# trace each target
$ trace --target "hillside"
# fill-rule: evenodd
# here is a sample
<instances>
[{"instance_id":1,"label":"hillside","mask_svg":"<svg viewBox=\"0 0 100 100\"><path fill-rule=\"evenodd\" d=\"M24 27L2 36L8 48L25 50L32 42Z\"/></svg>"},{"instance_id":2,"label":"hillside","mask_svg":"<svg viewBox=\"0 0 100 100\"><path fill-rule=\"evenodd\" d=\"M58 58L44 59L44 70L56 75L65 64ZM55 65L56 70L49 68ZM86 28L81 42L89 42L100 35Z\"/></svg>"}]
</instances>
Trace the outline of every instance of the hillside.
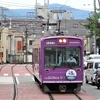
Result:
<instances>
[{"instance_id":1,"label":"hillside","mask_svg":"<svg viewBox=\"0 0 100 100\"><path fill-rule=\"evenodd\" d=\"M64 4L64 6L60 4L51 4L50 6L49 4L49 9L52 10L65 10L73 12L72 13L73 18L76 19L86 19L89 15L90 12L88 11L77 9L73 8L69 6L65 6ZM34 14L34 18L35 16L35 9L9 9L4 11L6 12L4 13L7 18L26 18L27 17L27 13L29 12L33 12ZM0 12L1 14L1 10Z\"/></svg>"}]
</instances>

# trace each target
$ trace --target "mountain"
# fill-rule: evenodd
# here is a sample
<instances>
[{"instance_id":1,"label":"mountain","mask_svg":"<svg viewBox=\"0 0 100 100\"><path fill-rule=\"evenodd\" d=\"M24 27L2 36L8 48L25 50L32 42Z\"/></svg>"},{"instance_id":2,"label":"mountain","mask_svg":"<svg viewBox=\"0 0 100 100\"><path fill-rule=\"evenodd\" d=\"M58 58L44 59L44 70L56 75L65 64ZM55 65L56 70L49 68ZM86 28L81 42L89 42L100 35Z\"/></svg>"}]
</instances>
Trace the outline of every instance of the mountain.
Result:
<instances>
[{"instance_id":1,"label":"mountain","mask_svg":"<svg viewBox=\"0 0 100 100\"><path fill-rule=\"evenodd\" d=\"M50 10L66 10L72 12L72 15L74 19L86 19L89 15L90 12L85 10L81 10L79 9L73 8L69 6L58 4L51 4L49 7Z\"/></svg>"},{"instance_id":2,"label":"mountain","mask_svg":"<svg viewBox=\"0 0 100 100\"><path fill-rule=\"evenodd\" d=\"M49 7L50 10L65 10L73 12L72 13L72 17L75 19L86 19L89 15L90 12L88 11L77 9L73 8L69 6L58 4L50 4ZM33 13L32 17L34 15L35 18L35 9L8 9L7 11L6 9L4 13L7 18L12 18L10 17L15 18L26 18L29 16L27 15L31 15L28 13ZM1 10L0 12L1 14Z\"/></svg>"}]
</instances>

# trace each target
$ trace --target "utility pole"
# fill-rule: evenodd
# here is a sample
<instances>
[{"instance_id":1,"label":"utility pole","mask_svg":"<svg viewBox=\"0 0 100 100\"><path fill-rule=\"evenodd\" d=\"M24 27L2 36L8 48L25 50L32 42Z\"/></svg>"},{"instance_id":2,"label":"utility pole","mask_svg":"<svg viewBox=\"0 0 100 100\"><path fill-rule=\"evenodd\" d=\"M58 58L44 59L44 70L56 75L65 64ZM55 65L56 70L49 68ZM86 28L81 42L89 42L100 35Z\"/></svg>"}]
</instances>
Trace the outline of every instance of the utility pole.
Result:
<instances>
[{"instance_id":1,"label":"utility pole","mask_svg":"<svg viewBox=\"0 0 100 100\"><path fill-rule=\"evenodd\" d=\"M58 31L56 35L63 35L63 30L62 32L60 28L61 24L61 20L59 19L58 19Z\"/></svg>"},{"instance_id":2,"label":"utility pole","mask_svg":"<svg viewBox=\"0 0 100 100\"><path fill-rule=\"evenodd\" d=\"M36 20L37 18L37 0L36 1Z\"/></svg>"},{"instance_id":3,"label":"utility pole","mask_svg":"<svg viewBox=\"0 0 100 100\"><path fill-rule=\"evenodd\" d=\"M48 14L47 25L47 31L49 31L49 16Z\"/></svg>"},{"instance_id":4,"label":"utility pole","mask_svg":"<svg viewBox=\"0 0 100 100\"><path fill-rule=\"evenodd\" d=\"M60 34L60 28L61 20L59 20L58 29L58 34Z\"/></svg>"},{"instance_id":5,"label":"utility pole","mask_svg":"<svg viewBox=\"0 0 100 100\"><path fill-rule=\"evenodd\" d=\"M25 58L27 64L27 58L28 52L27 47L28 43L27 45L27 39L28 33L27 35L28 31L26 26L25 37L26 35L26 60Z\"/></svg>"},{"instance_id":6,"label":"utility pole","mask_svg":"<svg viewBox=\"0 0 100 100\"><path fill-rule=\"evenodd\" d=\"M97 52L96 41L96 34L94 32L94 54L98 53ZM94 14L96 14L96 0L94 0Z\"/></svg>"},{"instance_id":7,"label":"utility pole","mask_svg":"<svg viewBox=\"0 0 100 100\"><path fill-rule=\"evenodd\" d=\"M100 0L98 0L99 10L100 12Z\"/></svg>"},{"instance_id":8,"label":"utility pole","mask_svg":"<svg viewBox=\"0 0 100 100\"><path fill-rule=\"evenodd\" d=\"M26 60L25 58L27 64L27 57L28 53L27 50L28 52L27 47L27 33L28 31L26 26L25 36L26 34Z\"/></svg>"},{"instance_id":9,"label":"utility pole","mask_svg":"<svg viewBox=\"0 0 100 100\"><path fill-rule=\"evenodd\" d=\"M5 21L5 18L4 11L9 9L2 7L1 8L1 17L2 19L0 20Z\"/></svg>"}]
</instances>

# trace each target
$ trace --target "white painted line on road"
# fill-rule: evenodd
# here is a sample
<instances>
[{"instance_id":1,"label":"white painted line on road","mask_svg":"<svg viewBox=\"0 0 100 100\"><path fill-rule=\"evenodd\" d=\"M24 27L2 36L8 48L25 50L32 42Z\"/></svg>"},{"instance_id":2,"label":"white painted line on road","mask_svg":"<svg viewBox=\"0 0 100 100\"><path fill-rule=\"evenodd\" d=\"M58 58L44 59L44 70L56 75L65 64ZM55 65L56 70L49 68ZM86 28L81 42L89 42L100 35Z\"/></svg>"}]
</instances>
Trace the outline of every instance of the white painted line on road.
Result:
<instances>
[{"instance_id":1,"label":"white painted line on road","mask_svg":"<svg viewBox=\"0 0 100 100\"><path fill-rule=\"evenodd\" d=\"M17 76L16 79L17 84L19 84L19 81Z\"/></svg>"},{"instance_id":2,"label":"white painted line on road","mask_svg":"<svg viewBox=\"0 0 100 100\"><path fill-rule=\"evenodd\" d=\"M29 72L28 74L24 74L27 76L30 76Z\"/></svg>"},{"instance_id":3,"label":"white painted line on road","mask_svg":"<svg viewBox=\"0 0 100 100\"><path fill-rule=\"evenodd\" d=\"M3 74L3 76L8 76L8 74Z\"/></svg>"},{"instance_id":4,"label":"white painted line on road","mask_svg":"<svg viewBox=\"0 0 100 100\"><path fill-rule=\"evenodd\" d=\"M11 77L0 77L0 84L13 84L13 78Z\"/></svg>"},{"instance_id":5,"label":"white painted line on road","mask_svg":"<svg viewBox=\"0 0 100 100\"><path fill-rule=\"evenodd\" d=\"M14 74L15 76L19 76L19 74Z\"/></svg>"},{"instance_id":6,"label":"white painted line on road","mask_svg":"<svg viewBox=\"0 0 100 100\"><path fill-rule=\"evenodd\" d=\"M32 76L32 80L35 81L33 77Z\"/></svg>"}]
</instances>

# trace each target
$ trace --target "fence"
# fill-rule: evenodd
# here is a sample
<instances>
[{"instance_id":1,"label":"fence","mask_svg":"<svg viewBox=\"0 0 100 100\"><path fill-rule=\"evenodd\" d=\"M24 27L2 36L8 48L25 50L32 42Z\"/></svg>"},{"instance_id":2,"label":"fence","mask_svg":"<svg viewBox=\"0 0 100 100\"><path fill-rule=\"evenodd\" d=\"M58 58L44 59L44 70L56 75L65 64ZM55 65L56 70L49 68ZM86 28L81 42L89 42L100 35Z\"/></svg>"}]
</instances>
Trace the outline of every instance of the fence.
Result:
<instances>
[{"instance_id":1,"label":"fence","mask_svg":"<svg viewBox=\"0 0 100 100\"><path fill-rule=\"evenodd\" d=\"M24 63L24 55L11 55L10 58L10 63Z\"/></svg>"}]
</instances>

